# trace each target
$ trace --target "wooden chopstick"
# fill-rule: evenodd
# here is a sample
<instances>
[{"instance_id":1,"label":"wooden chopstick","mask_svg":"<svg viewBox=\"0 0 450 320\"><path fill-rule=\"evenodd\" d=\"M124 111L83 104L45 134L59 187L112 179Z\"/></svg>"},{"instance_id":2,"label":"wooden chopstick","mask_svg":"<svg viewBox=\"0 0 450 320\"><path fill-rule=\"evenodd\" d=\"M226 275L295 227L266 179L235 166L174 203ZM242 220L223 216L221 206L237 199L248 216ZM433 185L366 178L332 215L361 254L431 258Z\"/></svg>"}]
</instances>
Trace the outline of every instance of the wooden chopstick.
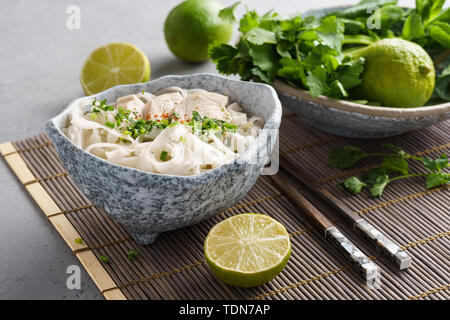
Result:
<instances>
[{"instance_id":1,"label":"wooden chopstick","mask_svg":"<svg viewBox=\"0 0 450 320\"><path fill-rule=\"evenodd\" d=\"M295 207L304 213L309 222L324 234L326 240L330 241L345 257L356 269L359 273L365 279L368 286L378 288L380 280L380 268L372 261L358 248L326 217L293 186L289 177L284 172L280 172L276 175L270 176L271 179L277 187L292 203Z\"/></svg>"},{"instance_id":2,"label":"wooden chopstick","mask_svg":"<svg viewBox=\"0 0 450 320\"><path fill-rule=\"evenodd\" d=\"M373 244L377 250L383 253L387 257L401 270L411 267L411 257L400 246L396 244L368 222L354 213L344 202L332 195L329 191L312 181L300 168L294 167L288 159L284 156L280 156L280 168L291 176L303 186L307 187L311 192L336 211L340 215L353 225L354 229Z\"/></svg>"}]
</instances>

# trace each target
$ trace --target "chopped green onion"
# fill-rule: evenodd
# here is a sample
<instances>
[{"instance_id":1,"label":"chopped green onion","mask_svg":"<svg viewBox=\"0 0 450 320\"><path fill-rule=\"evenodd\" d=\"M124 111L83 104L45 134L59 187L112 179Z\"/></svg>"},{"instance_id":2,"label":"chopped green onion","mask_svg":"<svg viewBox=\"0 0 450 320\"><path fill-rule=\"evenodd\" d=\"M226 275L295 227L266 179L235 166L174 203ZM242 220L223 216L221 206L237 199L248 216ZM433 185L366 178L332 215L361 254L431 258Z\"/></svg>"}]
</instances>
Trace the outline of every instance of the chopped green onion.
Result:
<instances>
[{"instance_id":1,"label":"chopped green onion","mask_svg":"<svg viewBox=\"0 0 450 320\"><path fill-rule=\"evenodd\" d=\"M102 262L107 262L105 263L109 262L109 258L105 256L101 255L97 258Z\"/></svg>"},{"instance_id":2,"label":"chopped green onion","mask_svg":"<svg viewBox=\"0 0 450 320\"><path fill-rule=\"evenodd\" d=\"M113 129L115 126L115 124L109 121L106 121L105 124L106 126Z\"/></svg>"},{"instance_id":3,"label":"chopped green onion","mask_svg":"<svg viewBox=\"0 0 450 320\"><path fill-rule=\"evenodd\" d=\"M135 257L139 256L139 252L135 249L134 248L132 249L128 252L128 258L129 260L133 260Z\"/></svg>"},{"instance_id":4,"label":"chopped green onion","mask_svg":"<svg viewBox=\"0 0 450 320\"><path fill-rule=\"evenodd\" d=\"M166 161L168 154L168 152L166 151L162 151L160 155L160 160L165 161Z\"/></svg>"},{"instance_id":5,"label":"chopped green onion","mask_svg":"<svg viewBox=\"0 0 450 320\"><path fill-rule=\"evenodd\" d=\"M76 238L75 237L74 242L78 244L82 244L83 243L83 239L81 238Z\"/></svg>"}]
</instances>

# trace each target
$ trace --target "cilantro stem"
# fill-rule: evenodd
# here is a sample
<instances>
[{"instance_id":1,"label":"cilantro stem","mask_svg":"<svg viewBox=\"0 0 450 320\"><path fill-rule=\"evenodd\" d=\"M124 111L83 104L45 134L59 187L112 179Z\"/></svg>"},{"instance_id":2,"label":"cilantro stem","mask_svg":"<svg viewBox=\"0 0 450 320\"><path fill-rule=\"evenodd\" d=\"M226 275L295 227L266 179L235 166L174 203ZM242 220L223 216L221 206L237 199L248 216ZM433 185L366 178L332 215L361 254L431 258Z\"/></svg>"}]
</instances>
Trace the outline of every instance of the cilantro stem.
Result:
<instances>
[{"instance_id":1,"label":"cilantro stem","mask_svg":"<svg viewBox=\"0 0 450 320\"><path fill-rule=\"evenodd\" d=\"M412 159L420 161L424 158L422 158L410 155L403 156L399 154L395 153L370 153L361 158L376 157L392 157L403 158Z\"/></svg>"},{"instance_id":2,"label":"cilantro stem","mask_svg":"<svg viewBox=\"0 0 450 320\"><path fill-rule=\"evenodd\" d=\"M424 173L420 173L422 174L412 174L397 176L388 180L388 182L392 182L398 180L405 179L405 178L422 177L426 177L430 174Z\"/></svg>"}]
</instances>

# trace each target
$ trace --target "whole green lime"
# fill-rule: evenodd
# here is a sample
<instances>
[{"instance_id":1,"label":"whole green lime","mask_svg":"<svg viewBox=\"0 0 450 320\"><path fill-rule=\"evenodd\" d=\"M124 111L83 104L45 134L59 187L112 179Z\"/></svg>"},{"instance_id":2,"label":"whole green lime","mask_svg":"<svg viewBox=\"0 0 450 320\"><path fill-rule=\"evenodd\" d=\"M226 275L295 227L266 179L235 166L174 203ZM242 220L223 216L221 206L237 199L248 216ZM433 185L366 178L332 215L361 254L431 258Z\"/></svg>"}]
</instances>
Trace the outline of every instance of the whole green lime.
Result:
<instances>
[{"instance_id":1,"label":"whole green lime","mask_svg":"<svg viewBox=\"0 0 450 320\"><path fill-rule=\"evenodd\" d=\"M407 108L423 106L429 99L434 89L435 83L435 72L432 59L422 47L412 42L396 38L390 38L378 41L368 47L360 54L365 60L365 67L362 77L362 84L356 90L357 94L363 98L368 100L380 102L383 106L390 107L402 107Z\"/></svg>"},{"instance_id":2,"label":"whole green lime","mask_svg":"<svg viewBox=\"0 0 450 320\"><path fill-rule=\"evenodd\" d=\"M228 43L232 34L232 25L222 20L217 13L224 7L221 3L215 0L187 0L173 8L165 20L164 29L165 38L169 48L173 54L182 59L191 62L200 62L208 60L208 45L215 41Z\"/></svg>"}]
</instances>

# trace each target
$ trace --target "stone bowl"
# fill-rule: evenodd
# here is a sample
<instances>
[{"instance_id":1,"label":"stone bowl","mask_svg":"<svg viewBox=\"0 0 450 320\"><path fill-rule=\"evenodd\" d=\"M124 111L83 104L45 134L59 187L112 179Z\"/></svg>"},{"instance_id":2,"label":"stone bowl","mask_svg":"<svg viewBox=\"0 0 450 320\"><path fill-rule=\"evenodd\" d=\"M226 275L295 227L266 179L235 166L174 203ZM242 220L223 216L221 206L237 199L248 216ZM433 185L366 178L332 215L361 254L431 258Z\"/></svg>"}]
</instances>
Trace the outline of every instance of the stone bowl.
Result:
<instances>
[{"instance_id":1,"label":"stone bowl","mask_svg":"<svg viewBox=\"0 0 450 320\"><path fill-rule=\"evenodd\" d=\"M160 233L194 224L213 216L234 205L245 195L254 184L269 160L276 140L281 119L282 110L280 102L274 89L268 85L239 81L212 74L195 74L184 76L165 76L145 83L117 86L95 95L74 100L65 110L48 122L46 130L63 164L79 188L92 202L125 227L134 238L142 244L152 244ZM264 129L247 151L234 161L225 165L198 175L186 176L156 174L114 164L85 151L72 143L61 130L68 125L68 117L73 107L80 103L81 99L97 98L112 101L121 96L142 91L155 92L171 86L177 86L188 89L199 88L220 93L229 96L232 101L237 101L249 115L262 117L265 121Z\"/></svg>"},{"instance_id":2,"label":"stone bowl","mask_svg":"<svg viewBox=\"0 0 450 320\"><path fill-rule=\"evenodd\" d=\"M307 91L295 88L278 80L274 86L284 107L296 113L311 126L336 135L354 138L376 138L394 136L431 125L450 118L450 102L437 105L414 108L401 108L379 107L364 105L342 100L338 100L322 96L313 99ZM348 6L337 6L303 12L302 17L312 15L319 17L331 12L348 8Z\"/></svg>"}]
</instances>

